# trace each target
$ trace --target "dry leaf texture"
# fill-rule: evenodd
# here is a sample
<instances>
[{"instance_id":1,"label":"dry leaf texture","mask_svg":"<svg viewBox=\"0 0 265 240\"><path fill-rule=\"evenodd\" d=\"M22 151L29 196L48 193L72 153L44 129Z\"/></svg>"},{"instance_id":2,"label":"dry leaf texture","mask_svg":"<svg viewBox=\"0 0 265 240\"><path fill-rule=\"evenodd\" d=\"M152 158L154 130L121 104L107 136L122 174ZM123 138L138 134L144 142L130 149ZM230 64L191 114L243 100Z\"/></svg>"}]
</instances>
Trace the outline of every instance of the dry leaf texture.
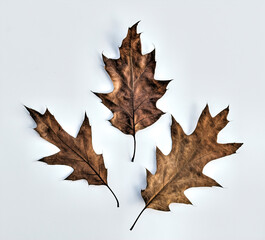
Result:
<instances>
[{"instance_id":1,"label":"dry leaf texture","mask_svg":"<svg viewBox=\"0 0 265 240\"><path fill-rule=\"evenodd\" d=\"M107 170L105 167L102 154L98 155L94 152L92 145L91 127L90 127L88 119L86 115L76 138L73 137L63 130L63 129L51 113L47 109L44 114L42 114L32 109L28 108L27 109L37 125L35 129L41 137L58 147L60 151L53 155L38 160L51 165L67 165L73 168L74 170L65 180L76 180L85 179L89 184L96 185L103 185L107 186L114 196L119 207L119 203L115 195L108 185L107 180Z\"/></svg>"},{"instance_id":2,"label":"dry leaf texture","mask_svg":"<svg viewBox=\"0 0 265 240\"><path fill-rule=\"evenodd\" d=\"M113 113L113 117L110 121L114 126L124 133L132 135L134 139L134 151L132 161L133 161L135 153L135 136L136 132L151 125L159 119L163 112L156 107L156 102L163 96L166 91L167 86L170 81L159 81L154 79L155 67L156 67L155 54L155 50L142 56L140 34L137 33L137 23L128 29L128 33L121 46L119 49L120 53L120 59L112 59L108 58L103 55L103 60L105 64L105 68L113 82L114 88L112 92L107 94L95 93L102 101L104 105L110 109Z\"/></svg>"},{"instance_id":3,"label":"dry leaf texture","mask_svg":"<svg viewBox=\"0 0 265 240\"><path fill-rule=\"evenodd\" d=\"M184 193L186 189L194 187L205 187L220 186L216 181L202 173L204 167L209 161L233 154L243 144L239 143L233 143L223 144L217 143L217 134L228 124L227 116L230 109L227 108L214 117L211 116L207 105L203 111L198 121L195 131L190 135L186 135L179 124L172 118L171 134L172 140L172 149L169 155L165 155L157 148L156 152L157 166L157 171L153 176L147 169L147 187L141 193L146 205L142 212L140 214L137 219L146 208L151 208L163 211L169 211L169 203L180 203L191 204L191 203Z\"/></svg>"}]
</instances>

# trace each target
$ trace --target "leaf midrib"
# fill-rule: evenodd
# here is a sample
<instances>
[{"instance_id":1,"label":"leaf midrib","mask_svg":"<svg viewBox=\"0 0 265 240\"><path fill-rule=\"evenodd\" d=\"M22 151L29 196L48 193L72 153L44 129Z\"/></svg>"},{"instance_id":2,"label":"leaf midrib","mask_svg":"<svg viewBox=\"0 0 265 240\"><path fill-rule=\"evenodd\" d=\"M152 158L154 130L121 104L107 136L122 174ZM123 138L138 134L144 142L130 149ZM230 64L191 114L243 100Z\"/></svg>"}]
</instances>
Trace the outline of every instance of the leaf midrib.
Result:
<instances>
[{"instance_id":1,"label":"leaf midrib","mask_svg":"<svg viewBox=\"0 0 265 240\"><path fill-rule=\"evenodd\" d=\"M108 185L101 177L98 173L85 158L80 154L72 148L64 141L62 141L64 140L60 138L58 134L56 134L54 130L48 125L43 121L43 122L58 138L61 142L71 150L80 158L86 163L87 163L89 167L93 170L102 182L104 185L108 186ZM66 132L64 133L68 134L70 137L74 138ZM60 151L62 151L61 148Z\"/></svg>"},{"instance_id":2,"label":"leaf midrib","mask_svg":"<svg viewBox=\"0 0 265 240\"><path fill-rule=\"evenodd\" d=\"M151 203L160 193L164 188L174 180L174 178L176 178L186 165L188 161L188 158L185 163L183 165L181 169L179 170L177 174L173 175L173 176L154 196L155 197L152 197L146 205L144 209L146 209ZM198 159L200 159L210 154L209 152L208 154L206 154L198 158L194 158L196 159L194 161ZM181 138L183 139L178 143L181 144L185 138ZM178 154L176 162L178 162L179 158L179 154ZM187 137L192 135L193 133L190 135L186 135L185 133L186 137ZM173 138L172 140L172 146L173 144ZM218 122L218 124L220 120L221 121L220 119ZM217 125L217 123L214 124ZM195 128L195 130L194 133L196 130ZM226 154L225 156L227 156ZM170 153L171 155L171 152Z\"/></svg>"}]
</instances>

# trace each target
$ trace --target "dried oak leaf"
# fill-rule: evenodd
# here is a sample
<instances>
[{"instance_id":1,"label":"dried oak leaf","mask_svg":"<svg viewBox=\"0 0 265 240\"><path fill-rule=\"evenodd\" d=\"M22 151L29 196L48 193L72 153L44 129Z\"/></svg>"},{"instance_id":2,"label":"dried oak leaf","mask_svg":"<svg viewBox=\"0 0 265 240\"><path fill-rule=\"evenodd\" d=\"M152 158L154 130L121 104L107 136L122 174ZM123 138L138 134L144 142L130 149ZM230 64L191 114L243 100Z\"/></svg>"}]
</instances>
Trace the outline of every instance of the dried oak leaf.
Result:
<instances>
[{"instance_id":1,"label":"dried oak leaf","mask_svg":"<svg viewBox=\"0 0 265 240\"><path fill-rule=\"evenodd\" d=\"M167 86L170 81L159 81L154 79L155 67L156 67L155 54L155 50L142 56L141 49L141 45L140 34L137 34L137 23L128 29L128 33L121 46L119 49L120 53L120 59L112 59L108 58L103 55L103 60L105 64L105 68L113 83L114 87L113 91L107 94L95 93L102 101L104 105L110 109L113 113L113 117L110 121L114 126L124 133L132 135L134 140L134 147L132 161L134 160L136 143L135 136L136 132L151 125L159 119L163 112L156 107L156 102L163 96L166 91Z\"/></svg>"},{"instance_id":2,"label":"dried oak leaf","mask_svg":"<svg viewBox=\"0 0 265 240\"><path fill-rule=\"evenodd\" d=\"M156 173L153 176L147 169L147 186L145 190L142 190L141 194L146 204L144 208L137 218L132 227L131 230L142 213L146 208L150 208L163 211L170 211L169 206L170 203L179 203L192 204L183 192L189 188L196 187L210 187L214 186L221 187L216 181L205 175L202 172L205 165L212 160L233 154L243 143L233 143L223 144L217 143L217 134L228 124L227 116L230 108L227 108L214 117L211 116L207 105L203 111L198 121L195 131L190 135L186 135L179 124L172 118L171 134L172 140L172 150L168 155L164 155L158 148L156 149L157 169Z\"/></svg>"},{"instance_id":3,"label":"dried oak leaf","mask_svg":"<svg viewBox=\"0 0 265 240\"><path fill-rule=\"evenodd\" d=\"M119 203L117 198L107 183L107 170L105 167L102 154L98 155L94 152L92 145L91 129L86 113L82 125L76 138L73 137L66 132L60 125L48 109L42 114L30 108L26 108L38 126L35 129L41 137L58 147L60 151L53 155L38 160L51 165L67 165L73 168L75 170L64 180L76 180L85 179L89 184L96 185L105 185L111 192L117 201L117 205L119 208Z\"/></svg>"}]
</instances>

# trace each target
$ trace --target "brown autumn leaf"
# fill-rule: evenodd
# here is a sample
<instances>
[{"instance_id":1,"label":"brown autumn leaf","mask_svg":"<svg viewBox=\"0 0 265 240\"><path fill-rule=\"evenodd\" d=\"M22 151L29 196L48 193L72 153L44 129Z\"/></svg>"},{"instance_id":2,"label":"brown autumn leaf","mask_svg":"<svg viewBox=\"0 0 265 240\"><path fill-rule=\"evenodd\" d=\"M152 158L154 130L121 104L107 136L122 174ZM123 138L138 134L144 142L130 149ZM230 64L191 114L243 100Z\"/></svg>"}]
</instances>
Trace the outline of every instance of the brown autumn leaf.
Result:
<instances>
[{"instance_id":1,"label":"brown autumn leaf","mask_svg":"<svg viewBox=\"0 0 265 240\"><path fill-rule=\"evenodd\" d=\"M135 224L140 216L146 208L150 208L163 211L170 211L169 206L170 203L180 203L191 204L191 203L184 193L185 190L192 187L210 187L214 186L221 187L216 181L205 175L202 172L205 165L212 160L233 154L243 143L233 143L223 144L217 143L217 134L228 124L227 116L230 108L227 108L214 117L211 116L207 105L203 111L198 121L195 131L190 135L186 135L179 124L172 118L171 134L172 140L172 150L168 155L164 155L158 148L156 149L157 169L156 173L153 176L147 169L147 187L141 193L146 205L137 218L130 230L132 230Z\"/></svg>"},{"instance_id":2,"label":"brown autumn leaf","mask_svg":"<svg viewBox=\"0 0 265 240\"><path fill-rule=\"evenodd\" d=\"M35 129L41 137L58 147L60 151L53 155L38 160L51 165L67 165L73 168L75 170L64 180L76 180L85 179L89 184L96 185L104 185L111 191L117 202L117 207L119 207L119 203L117 198L114 193L108 185L107 180L107 170L105 167L102 154L98 155L93 151L92 142L91 129L86 113L82 125L76 138L73 137L66 132L60 125L48 109L42 114L30 108L26 107L32 117L38 126Z\"/></svg>"},{"instance_id":3,"label":"brown autumn leaf","mask_svg":"<svg viewBox=\"0 0 265 240\"><path fill-rule=\"evenodd\" d=\"M105 64L105 68L113 82L114 88L112 92L107 94L95 93L102 101L104 105L110 109L113 113L113 117L110 121L114 126L124 133L132 135L134 140L134 147L132 161L134 160L136 144L135 136L136 132L151 125L159 119L163 112L156 107L156 102L165 94L167 85L171 81L159 81L154 79L155 67L156 67L155 54L155 50L142 56L140 34L137 34L137 27L138 23L137 23L128 29L128 33L121 46L119 49L120 53L120 59L112 59L108 58L103 55L103 60Z\"/></svg>"}]
</instances>

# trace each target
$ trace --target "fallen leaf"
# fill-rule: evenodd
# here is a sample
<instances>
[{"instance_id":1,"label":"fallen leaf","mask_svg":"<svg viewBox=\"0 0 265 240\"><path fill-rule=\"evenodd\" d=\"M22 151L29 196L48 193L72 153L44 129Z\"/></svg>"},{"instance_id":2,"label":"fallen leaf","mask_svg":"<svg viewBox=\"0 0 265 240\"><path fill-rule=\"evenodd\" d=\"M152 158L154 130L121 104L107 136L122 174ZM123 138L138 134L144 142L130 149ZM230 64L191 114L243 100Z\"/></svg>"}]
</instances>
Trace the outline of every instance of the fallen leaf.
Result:
<instances>
[{"instance_id":1,"label":"fallen leaf","mask_svg":"<svg viewBox=\"0 0 265 240\"><path fill-rule=\"evenodd\" d=\"M98 155L93 151L92 142L91 129L86 113L82 125L76 138L73 137L63 130L63 129L48 109L42 114L30 108L26 108L38 126L35 129L41 137L58 147L60 151L53 155L38 160L51 165L67 165L73 168L74 170L65 180L76 180L85 179L89 184L96 185L105 185L111 192L117 201L117 205L119 208L119 203L117 198L114 193L108 185L107 180L107 170L105 167L102 154Z\"/></svg>"},{"instance_id":2,"label":"fallen leaf","mask_svg":"<svg viewBox=\"0 0 265 240\"><path fill-rule=\"evenodd\" d=\"M146 208L150 208L163 211L170 211L169 206L170 203L177 203L192 204L183 192L189 188L196 187L210 187L214 186L221 187L216 181L205 175L202 172L205 165L212 160L233 154L243 143L233 143L223 144L217 143L217 134L228 124L227 116L229 111L228 107L214 117L211 116L207 105L203 111L198 121L195 131L190 135L186 135L179 124L172 118L171 134L172 140L172 151L167 155L165 155L157 148L156 152L157 166L156 174L152 175L147 169L147 184L146 189L141 192L143 198L145 202L145 206L137 218L130 230L132 230L140 216Z\"/></svg>"},{"instance_id":3,"label":"fallen leaf","mask_svg":"<svg viewBox=\"0 0 265 240\"><path fill-rule=\"evenodd\" d=\"M112 92L107 94L95 93L102 101L104 105L110 109L113 113L113 117L110 121L114 126L124 133L132 135L134 140L134 147L132 161L134 161L136 144L135 136L136 132L151 125L159 119L163 112L156 107L156 102L163 96L166 91L167 86L170 81L159 81L154 79L155 67L156 67L155 54L155 50L142 56L141 49L141 45L140 34L137 34L137 23L128 29L128 33L121 46L119 49L120 53L120 59L112 59L108 58L103 55L103 60L105 64L105 68L113 82L114 88Z\"/></svg>"}]
</instances>

